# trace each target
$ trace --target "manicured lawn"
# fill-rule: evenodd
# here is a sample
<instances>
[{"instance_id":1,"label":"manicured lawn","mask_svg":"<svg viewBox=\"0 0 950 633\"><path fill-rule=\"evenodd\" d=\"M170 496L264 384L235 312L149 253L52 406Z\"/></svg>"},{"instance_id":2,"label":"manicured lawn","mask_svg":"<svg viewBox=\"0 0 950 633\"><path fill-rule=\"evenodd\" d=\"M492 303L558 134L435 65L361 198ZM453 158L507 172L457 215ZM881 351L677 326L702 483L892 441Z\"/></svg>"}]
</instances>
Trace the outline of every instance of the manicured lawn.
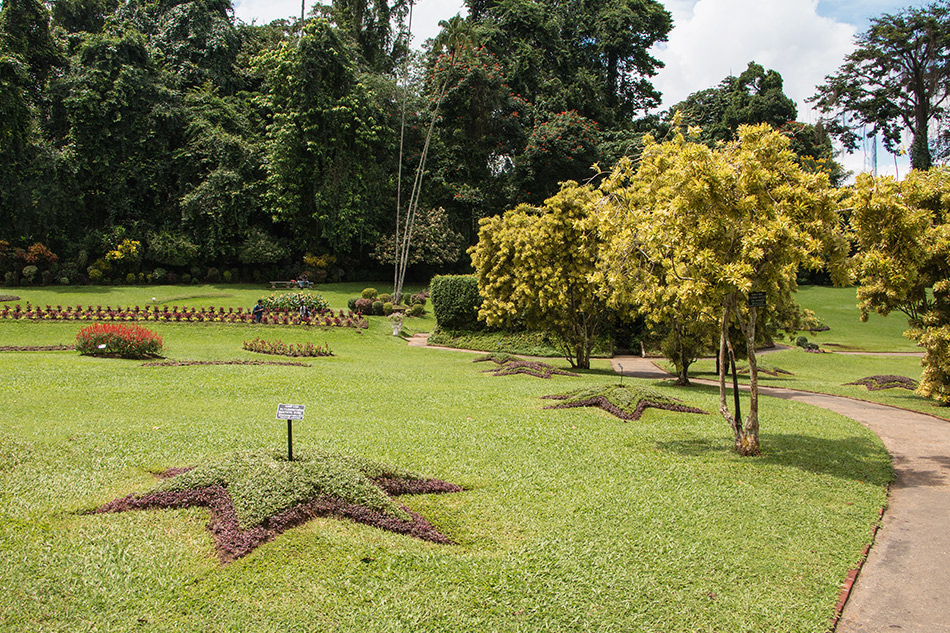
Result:
<instances>
[{"instance_id":1,"label":"manicured lawn","mask_svg":"<svg viewBox=\"0 0 950 633\"><path fill-rule=\"evenodd\" d=\"M241 350L241 342L254 337L329 344L335 356L305 360L308 367L230 365L144 368L142 362L82 357L73 352L0 352L5 420L0 426L0 625L3 631L589 631L825 631L845 575L868 542L892 474L886 452L875 436L852 420L796 403L765 400L762 414L764 457L747 460L732 454L728 428L718 415L716 390L700 387L682 391L657 382L648 385L711 412L703 416L647 408L640 421L624 422L598 409L544 410L541 396L616 382L605 360L581 377L490 376L468 353L410 348L377 316L368 330L312 330L279 326L150 323L165 339L168 358L205 360L272 359ZM462 485L463 493L403 496L399 500L457 543L441 545L347 521L321 517L289 531L225 567L216 560L206 511L199 508L89 515L82 512L124 495L154 489L154 472L238 450L281 449L287 427L274 419L278 402L306 404L306 418L293 426L295 447L361 456ZM222 286L115 288L103 299L88 289L15 289L33 303L121 303L215 292L231 295L211 298L215 305L250 307L260 289ZM0 345L70 343L81 324L0 321ZM368 284L320 289L335 309ZM174 298L182 305L209 305L209 298ZM413 327L432 328L424 318Z\"/></svg>"},{"instance_id":2,"label":"manicured lawn","mask_svg":"<svg viewBox=\"0 0 950 633\"><path fill-rule=\"evenodd\" d=\"M838 288L823 286L801 286L797 294L797 300L805 308L813 310L819 319L831 329L824 332L803 332L809 340L832 349L875 351L920 351L914 342L902 335L908 328L906 316L898 312L891 313L887 318L872 312L866 322L860 322L860 312L857 307L856 291L854 287Z\"/></svg>"}]
</instances>

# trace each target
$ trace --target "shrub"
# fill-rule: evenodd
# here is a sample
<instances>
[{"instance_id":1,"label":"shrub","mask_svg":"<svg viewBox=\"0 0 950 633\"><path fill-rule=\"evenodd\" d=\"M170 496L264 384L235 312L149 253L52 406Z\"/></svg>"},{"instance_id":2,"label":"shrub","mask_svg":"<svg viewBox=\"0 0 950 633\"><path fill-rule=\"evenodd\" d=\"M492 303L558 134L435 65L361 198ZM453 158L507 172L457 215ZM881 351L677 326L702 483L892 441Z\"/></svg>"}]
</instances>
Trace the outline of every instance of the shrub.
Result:
<instances>
[{"instance_id":1,"label":"shrub","mask_svg":"<svg viewBox=\"0 0 950 633\"><path fill-rule=\"evenodd\" d=\"M206 276L206 280L210 283L216 283L220 281L221 277L220 271L216 267L212 267L207 270Z\"/></svg>"},{"instance_id":2,"label":"shrub","mask_svg":"<svg viewBox=\"0 0 950 633\"><path fill-rule=\"evenodd\" d=\"M278 240L259 228L253 228L249 230L246 238L239 248L238 257L243 264L274 264L284 257L286 251Z\"/></svg>"},{"instance_id":3,"label":"shrub","mask_svg":"<svg viewBox=\"0 0 950 633\"><path fill-rule=\"evenodd\" d=\"M350 298L347 303L348 310L352 311L356 311L356 303L358 299L359 298Z\"/></svg>"},{"instance_id":4,"label":"shrub","mask_svg":"<svg viewBox=\"0 0 950 633\"><path fill-rule=\"evenodd\" d=\"M373 300L377 298L377 290L374 288L365 288L361 293L361 297L365 299L369 299Z\"/></svg>"},{"instance_id":5,"label":"shrub","mask_svg":"<svg viewBox=\"0 0 950 633\"><path fill-rule=\"evenodd\" d=\"M155 268L152 274L152 281L155 283L162 283L166 281L168 273L164 268Z\"/></svg>"},{"instance_id":6,"label":"shrub","mask_svg":"<svg viewBox=\"0 0 950 633\"><path fill-rule=\"evenodd\" d=\"M232 272L229 270L225 270L222 274L223 281L228 284L232 283L233 277Z\"/></svg>"},{"instance_id":7,"label":"shrub","mask_svg":"<svg viewBox=\"0 0 950 633\"><path fill-rule=\"evenodd\" d=\"M384 303L391 302L392 302L392 295L383 293L385 294L378 295L377 299L384 302Z\"/></svg>"},{"instance_id":8,"label":"shrub","mask_svg":"<svg viewBox=\"0 0 950 633\"><path fill-rule=\"evenodd\" d=\"M411 306L407 312L409 316L418 317L425 315L425 310L423 304L419 303L416 303Z\"/></svg>"},{"instance_id":9,"label":"shrub","mask_svg":"<svg viewBox=\"0 0 950 633\"><path fill-rule=\"evenodd\" d=\"M133 285L137 282L137 277L135 273L128 273L126 276L125 281L127 285Z\"/></svg>"},{"instance_id":10,"label":"shrub","mask_svg":"<svg viewBox=\"0 0 950 633\"><path fill-rule=\"evenodd\" d=\"M26 265L22 270L22 277L25 282L27 282L23 285L31 285L34 281L34 279L38 272L38 267L34 265Z\"/></svg>"},{"instance_id":11,"label":"shrub","mask_svg":"<svg viewBox=\"0 0 950 633\"><path fill-rule=\"evenodd\" d=\"M364 298L360 298L355 300L354 305L354 310L361 314L367 315L372 313L373 301L372 299Z\"/></svg>"},{"instance_id":12,"label":"shrub","mask_svg":"<svg viewBox=\"0 0 950 633\"><path fill-rule=\"evenodd\" d=\"M477 318L478 310L483 298L479 295L476 278L472 275L444 275L434 277L431 283L431 296L434 314L439 328L459 330L476 330L483 329Z\"/></svg>"},{"instance_id":13,"label":"shrub","mask_svg":"<svg viewBox=\"0 0 950 633\"><path fill-rule=\"evenodd\" d=\"M387 315L393 313L394 307L392 303L388 301L384 301L382 308L382 314Z\"/></svg>"},{"instance_id":14,"label":"shrub","mask_svg":"<svg viewBox=\"0 0 950 633\"><path fill-rule=\"evenodd\" d=\"M184 266L189 264L198 256L200 249L198 245L192 242L182 234L162 231L151 233L147 236L148 247L147 252L147 258L157 263L173 266Z\"/></svg>"},{"instance_id":15,"label":"shrub","mask_svg":"<svg viewBox=\"0 0 950 633\"><path fill-rule=\"evenodd\" d=\"M140 326L130 325L97 323L81 329L76 338L76 350L85 355L100 356L115 356L136 359L159 355L163 348L162 337L155 332Z\"/></svg>"},{"instance_id":16,"label":"shrub","mask_svg":"<svg viewBox=\"0 0 950 633\"><path fill-rule=\"evenodd\" d=\"M795 343L797 347L805 348L808 344L809 343L807 337L801 335L796 338L796 339Z\"/></svg>"},{"instance_id":17,"label":"shrub","mask_svg":"<svg viewBox=\"0 0 950 633\"><path fill-rule=\"evenodd\" d=\"M264 307L269 310L278 309L288 309L294 311L299 311L302 306L306 308L308 312L315 313L323 312L329 308L328 301L322 297L319 293L301 292L295 293L285 293L261 297Z\"/></svg>"},{"instance_id":18,"label":"shrub","mask_svg":"<svg viewBox=\"0 0 950 633\"><path fill-rule=\"evenodd\" d=\"M425 305L428 297L428 294L424 292L422 292L415 294L411 295L409 302L412 305Z\"/></svg>"},{"instance_id":19,"label":"shrub","mask_svg":"<svg viewBox=\"0 0 950 633\"><path fill-rule=\"evenodd\" d=\"M384 315L384 305L382 301L377 300L372 302L372 313L375 315Z\"/></svg>"},{"instance_id":20,"label":"shrub","mask_svg":"<svg viewBox=\"0 0 950 633\"><path fill-rule=\"evenodd\" d=\"M191 283L192 278L191 274L187 273L183 273L181 276L180 280L182 284L187 285Z\"/></svg>"},{"instance_id":21,"label":"shrub","mask_svg":"<svg viewBox=\"0 0 950 633\"><path fill-rule=\"evenodd\" d=\"M9 271L4 274L4 286L17 286L17 275L14 271Z\"/></svg>"}]
</instances>

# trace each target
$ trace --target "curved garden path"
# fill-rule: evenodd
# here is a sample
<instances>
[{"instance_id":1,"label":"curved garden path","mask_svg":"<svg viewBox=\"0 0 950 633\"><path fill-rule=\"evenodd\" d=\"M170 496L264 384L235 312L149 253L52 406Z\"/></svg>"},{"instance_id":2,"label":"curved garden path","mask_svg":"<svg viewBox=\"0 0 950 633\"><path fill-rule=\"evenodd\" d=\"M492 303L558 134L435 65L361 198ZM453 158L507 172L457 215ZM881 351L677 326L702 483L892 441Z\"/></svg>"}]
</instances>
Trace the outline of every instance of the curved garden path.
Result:
<instances>
[{"instance_id":1,"label":"curved garden path","mask_svg":"<svg viewBox=\"0 0 950 633\"><path fill-rule=\"evenodd\" d=\"M902 632L929 633L950 633L950 422L924 414L848 398L793 390L761 387L760 394L812 404L855 419L880 436L892 459L896 475L880 530L838 621L835 633ZM624 375L656 379L669 379L669 375L647 359L632 356L612 359L613 368Z\"/></svg>"}]
</instances>

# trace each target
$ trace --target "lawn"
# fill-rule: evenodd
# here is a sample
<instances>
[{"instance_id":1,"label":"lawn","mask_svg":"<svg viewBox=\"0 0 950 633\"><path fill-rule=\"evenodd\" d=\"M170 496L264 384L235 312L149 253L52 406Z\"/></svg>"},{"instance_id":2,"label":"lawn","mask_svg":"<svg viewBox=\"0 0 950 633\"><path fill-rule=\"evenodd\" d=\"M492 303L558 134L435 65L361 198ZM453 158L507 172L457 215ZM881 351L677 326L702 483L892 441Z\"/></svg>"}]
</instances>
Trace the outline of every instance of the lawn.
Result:
<instances>
[{"instance_id":1,"label":"lawn","mask_svg":"<svg viewBox=\"0 0 950 633\"><path fill-rule=\"evenodd\" d=\"M906 316L896 311L885 318L872 311L866 322L861 322L857 302L855 287L836 288L825 286L801 286L797 294L797 300L803 307L814 311L820 320L831 329L824 332L803 332L809 340L830 349L881 352L909 352L920 351L915 342L902 335L908 328Z\"/></svg>"},{"instance_id":2,"label":"lawn","mask_svg":"<svg viewBox=\"0 0 950 633\"><path fill-rule=\"evenodd\" d=\"M704 415L647 409L640 420L624 422L598 409L545 410L547 395L616 382L605 360L580 377L492 376L464 352L411 348L376 316L368 330L166 323L149 324L165 338L167 357L180 360L274 359L243 351L241 343L254 337L329 344L335 356L305 360L307 367L241 365L144 367L140 361L80 357L74 352L1 352L5 421L0 427L0 627L5 631L590 631L825 631L841 584L867 544L892 473L886 452L876 436L849 419L796 403L767 399L763 405L763 458L736 457L713 388L676 389L658 381L648 386L712 413ZM294 448L360 456L461 485L460 493L401 496L398 501L423 516L456 544L433 543L348 521L321 517L294 528L227 566L217 562L204 508L89 515L84 512L129 493L143 493L157 486L153 473L241 450L282 449L287 427L274 419L278 402L306 404L306 419L294 424ZM249 307L261 292L251 287L193 287L4 289L40 304L168 302ZM0 321L0 345L70 344L81 324ZM337 309L368 283L319 289ZM407 323L418 331L432 328L428 317Z\"/></svg>"}]
</instances>

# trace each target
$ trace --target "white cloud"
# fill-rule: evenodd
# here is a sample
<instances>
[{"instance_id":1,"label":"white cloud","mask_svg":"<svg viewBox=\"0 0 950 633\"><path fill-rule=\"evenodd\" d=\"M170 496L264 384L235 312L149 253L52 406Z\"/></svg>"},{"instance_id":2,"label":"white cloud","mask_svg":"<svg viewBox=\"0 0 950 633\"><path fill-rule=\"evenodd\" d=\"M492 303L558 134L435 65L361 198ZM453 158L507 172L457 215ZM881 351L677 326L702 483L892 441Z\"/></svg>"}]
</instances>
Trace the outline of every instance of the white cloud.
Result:
<instances>
[{"instance_id":1,"label":"white cloud","mask_svg":"<svg viewBox=\"0 0 950 633\"><path fill-rule=\"evenodd\" d=\"M808 106L804 102L827 75L833 73L853 47L855 27L819 16L817 12L817 0L675 0L666 4L674 16L674 28L668 42L655 48L655 54L667 65L655 79L654 84L664 95L664 107L669 107L695 91L714 86L727 76L740 74L751 60L779 72L785 81L785 92L798 103L800 118L807 117Z\"/></svg>"}]
</instances>

